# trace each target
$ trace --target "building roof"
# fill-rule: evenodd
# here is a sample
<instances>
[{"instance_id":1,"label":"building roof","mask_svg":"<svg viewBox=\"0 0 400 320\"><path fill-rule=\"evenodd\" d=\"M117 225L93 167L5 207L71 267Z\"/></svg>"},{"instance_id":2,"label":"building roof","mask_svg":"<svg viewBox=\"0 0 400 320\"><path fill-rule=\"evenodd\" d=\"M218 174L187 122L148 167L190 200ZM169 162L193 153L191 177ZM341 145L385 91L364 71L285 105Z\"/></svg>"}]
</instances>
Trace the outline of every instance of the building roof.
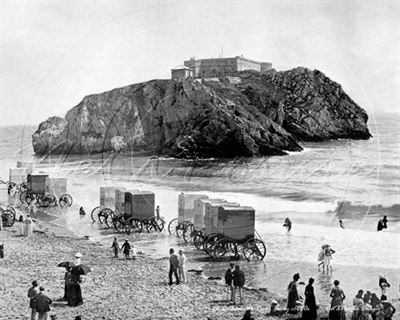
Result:
<instances>
[{"instance_id":1,"label":"building roof","mask_svg":"<svg viewBox=\"0 0 400 320\"><path fill-rule=\"evenodd\" d=\"M179 65L175 67L170 70L189 70L191 69L187 67L182 65Z\"/></svg>"}]
</instances>

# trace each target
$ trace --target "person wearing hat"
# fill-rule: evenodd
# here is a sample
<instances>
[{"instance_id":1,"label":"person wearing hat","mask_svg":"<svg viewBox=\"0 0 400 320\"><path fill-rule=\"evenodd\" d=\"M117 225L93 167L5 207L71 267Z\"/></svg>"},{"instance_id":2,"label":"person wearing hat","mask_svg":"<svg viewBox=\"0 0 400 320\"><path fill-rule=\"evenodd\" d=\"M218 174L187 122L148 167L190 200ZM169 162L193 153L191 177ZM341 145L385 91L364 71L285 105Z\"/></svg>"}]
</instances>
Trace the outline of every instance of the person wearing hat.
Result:
<instances>
[{"instance_id":1,"label":"person wearing hat","mask_svg":"<svg viewBox=\"0 0 400 320\"><path fill-rule=\"evenodd\" d=\"M293 275L293 279L289 284L287 290L288 288L288 298L287 305L288 313L293 314L297 314L298 311L297 302L300 299L298 294L297 287L297 283L300 278L300 277L299 273L297 273Z\"/></svg>"},{"instance_id":2,"label":"person wearing hat","mask_svg":"<svg viewBox=\"0 0 400 320\"><path fill-rule=\"evenodd\" d=\"M39 288L39 292L33 299L33 304L38 314L38 320L47 320L48 313L50 310L50 305L52 304L52 300L49 297L44 294L44 290L46 290L42 287Z\"/></svg>"},{"instance_id":3,"label":"person wearing hat","mask_svg":"<svg viewBox=\"0 0 400 320\"><path fill-rule=\"evenodd\" d=\"M81 262L82 254L79 252L78 251L75 255L75 266L77 266L81 264Z\"/></svg>"},{"instance_id":4,"label":"person wearing hat","mask_svg":"<svg viewBox=\"0 0 400 320\"><path fill-rule=\"evenodd\" d=\"M309 278L309 282L305 289L305 300L303 309L302 318L304 320L313 320L317 319L317 308L313 285L314 281L314 279L313 278Z\"/></svg>"},{"instance_id":5,"label":"person wearing hat","mask_svg":"<svg viewBox=\"0 0 400 320\"><path fill-rule=\"evenodd\" d=\"M126 259L130 259L130 256L131 246L128 241L128 239L126 239L121 248L123 252L124 256L125 254Z\"/></svg>"},{"instance_id":6,"label":"person wearing hat","mask_svg":"<svg viewBox=\"0 0 400 320\"><path fill-rule=\"evenodd\" d=\"M32 283L32 288L31 286L28 290L28 294L27 295L29 299L29 305L31 309L31 320L35 320L36 318L37 312L35 308L33 303L33 299L39 292L38 282L35 279Z\"/></svg>"}]
</instances>

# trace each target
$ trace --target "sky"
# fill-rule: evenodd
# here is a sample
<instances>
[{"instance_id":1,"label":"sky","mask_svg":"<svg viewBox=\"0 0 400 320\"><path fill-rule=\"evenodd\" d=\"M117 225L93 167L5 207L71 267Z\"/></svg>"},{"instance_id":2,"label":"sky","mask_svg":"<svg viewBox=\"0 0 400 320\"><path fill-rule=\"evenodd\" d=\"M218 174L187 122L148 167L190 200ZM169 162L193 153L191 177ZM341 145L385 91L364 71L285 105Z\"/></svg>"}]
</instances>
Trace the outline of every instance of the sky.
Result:
<instances>
[{"instance_id":1,"label":"sky","mask_svg":"<svg viewBox=\"0 0 400 320\"><path fill-rule=\"evenodd\" d=\"M38 124L53 115L64 116L67 111L79 103L84 96L143 81L170 78L170 69L191 57L202 58L243 55L252 59L271 62L276 70L286 70L300 66L320 70L333 80L339 82L350 96L371 115L383 112L400 112L400 1L299 1L152 1L83 1L12 1L0 0L0 125Z\"/></svg>"}]
</instances>

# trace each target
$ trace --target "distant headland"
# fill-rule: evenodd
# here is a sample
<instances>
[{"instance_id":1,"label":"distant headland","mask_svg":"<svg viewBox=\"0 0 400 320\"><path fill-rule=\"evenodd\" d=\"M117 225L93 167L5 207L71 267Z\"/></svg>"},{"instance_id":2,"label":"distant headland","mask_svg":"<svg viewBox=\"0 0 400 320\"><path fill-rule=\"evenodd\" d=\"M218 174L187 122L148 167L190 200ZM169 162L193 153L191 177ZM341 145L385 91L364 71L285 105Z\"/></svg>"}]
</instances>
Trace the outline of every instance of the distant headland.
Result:
<instances>
[{"instance_id":1,"label":"distant headland","mask_svg":"<svg viewBox=\"0 0 400 320\"><path fill-rule=\"evenodd\" d=\"M67 112L66 117L52 117L41 123L32 137L34 151L37 155L74 153L79 154L98 153L118 150L124 152L147 152L151 155L165 155L183 158L196 158L268 155L285 155L289 151L301 151L300 141L320 141L343 138L354 139L369 139L371 136L367 127L368 115L343 90L340 85L327 77L320 71L300 67L286 71L274 71L271 63L254 61L240 56L230 58L204 59L197 60L193 58L184 62L184 66L171 69L171 80L153 80L87 96L76 106Z\"/></svg>"}]
</instances>

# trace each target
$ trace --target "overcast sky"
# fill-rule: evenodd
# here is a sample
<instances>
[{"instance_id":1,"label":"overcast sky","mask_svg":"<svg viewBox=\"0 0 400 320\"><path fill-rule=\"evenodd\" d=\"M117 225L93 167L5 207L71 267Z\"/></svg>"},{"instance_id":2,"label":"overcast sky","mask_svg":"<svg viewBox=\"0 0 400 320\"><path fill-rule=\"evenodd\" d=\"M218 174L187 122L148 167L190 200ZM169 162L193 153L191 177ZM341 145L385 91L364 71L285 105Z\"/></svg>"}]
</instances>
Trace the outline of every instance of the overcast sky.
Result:
<instances>
[{"instance_id":1,"label":"overcast sky","mask_svg":"<svg viewBox=\"0 0 400 320\"><path fill-rule=\"evenodd\" d=\"M219 57L222 48L224 57L240 55L258 60L271 62L276 70L285 70L299 66L319 69L332 79L340 83L348 94L369 113L388 112L399 112L400 62L398 53L400 49L400 5L397 1L165 1L11 1L1 0L1 48L0 125L17 124L37 124L53 115L64 116L67 110L79 103L84 96L151 79L170 77L170 69L192 56L198 58Z\"/></svg>"}]
</instances>

